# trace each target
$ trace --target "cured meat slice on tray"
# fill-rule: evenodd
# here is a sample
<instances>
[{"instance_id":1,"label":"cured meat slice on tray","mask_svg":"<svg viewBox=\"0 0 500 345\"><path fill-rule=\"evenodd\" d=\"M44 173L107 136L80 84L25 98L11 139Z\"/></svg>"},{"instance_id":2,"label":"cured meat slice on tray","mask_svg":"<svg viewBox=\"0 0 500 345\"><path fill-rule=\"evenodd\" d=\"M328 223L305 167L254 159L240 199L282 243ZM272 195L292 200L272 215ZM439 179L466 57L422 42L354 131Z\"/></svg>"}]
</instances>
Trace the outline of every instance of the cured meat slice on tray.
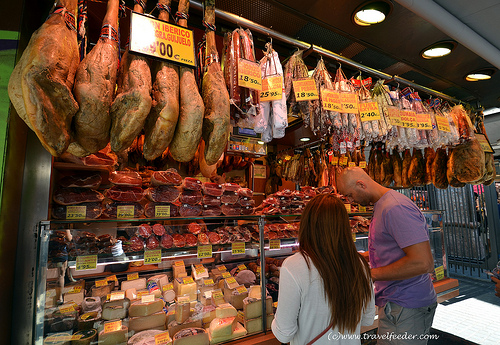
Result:
<instances>
[{"instance_id":1,"label":"cured meat slice on tray","mask_svg":"<svg viewBox=\"0 0 500 345\"><path fill-rule=\"evenodd\" d=\"M221 239L219 234L215 232L208 232L208 237L211 244L216 244L220 243Z\"/></svg>"},{"instance_id":2,"label":"cured meat slice on tray","mask_svg":"<svg viewBox=\"0 0 500 345\"><path fill-rule=\"evenodd\" d=\"M240 215L241 213L241 206L240 206L237 204L223 204L221 207L222 213L227 216L231 216Z\"/></svg>"},{"instance_id":3,"label":"cured meat slice on tray","mask_svg":"<svg viewBox=\"0 0 500 345\"><path fill-rule=\"evenodd\" d=\"M191 247L196 246L198 241L196 236L192 234L189 233L184 235L186 242L186 246L187 246Z\"/></svg>"},{"instance_id":4,"label":"cured meat slice on tray","mask_svg":"<svg viewBox=\"0 0 500 345\"><path fill-rule=\"evenodd\" d=\"M99 187L102 181L102 177L99 173L91 172L79 172L71 175L67 175L58 181L58 185L65 188L74 187L87 188L91 188L95 189Z\"/></svg>"},{"instance_id":5,"label":"cured meat slice on tray","mask_svg":"<svg viewBox=\"0 0 500 345\"><path fill-rule=\"evenodd\" d=\"M89 166L100 166L113 167L118 164L117 163L117 159L116 155L99 151L93 154L86 156L81 159L84 165Z\"/></svg>"},{"instance_id":6,"label":"cured meat slice on tray","mask_svg":"<svg viewBox=\"0 0 500 345\"><path fill-rule=\"evenodd\" d=\"M223 192L223 189L221 184L209 182L204 182L202 185L204 195L218 196L222 196Z\"/></svg>"},{"instance_id":7,"label":"cured meat slice on tray","mask_svg":"<svg viewBox=\"0 0 500 345\"><path fill-rule=\"evenodd\" d=\"M105 196L110 199L115 201L128 202L137 202L141 201L144 197L144 190L139 187L117 186L113 186L105 191ZM141 182L142 184L142 179Z\"/></svg>"},{"instance_id":8,"label":"cured meat slice on tray","mask_svg":"<svg viewBox=\"0 0 500 345\"><path fill-rule=\"evenodd\" d=\"M149 238L152 234L152 229L150 225L148 224L142 224L137 227L137 230L140 237L145 238Z\"/></svg>"},{"instance_id":9,"label":"cured meat slice on tray","mask_svg":"<svg viewBox=\"0 0 500 345\"><path fill-rule=\"evenodd\" d=\"M218 216L222 213L221 208L220 206L212 206L204 205L202 211L202 215L205 216Z\"/></svg>"},{"instance_id":10,"label":"cured meat slice on tray","mask_svg":"<svg viewBox=\"0 0 500 345\"><path fill-rule=\"evenodd\" d=\"M220 196L214 197L216 196L204 195L202 200L202 204L208 206L220 206L221 204L221 198Z\"/></svg>"},{"instance_id":11,"label":"cured meat slice on tray","mask_svg":"<svg viewBox=\"0 0 500 345\"><path fill-rule=\"evenodd\" d=\"M179 247L184 247L186 244L186 240L184 236L180 234L175 234L171 237L173 237L173 243L174 247L181 248Z\"/></svg>"},{"instance_id":12,"label":"cured meat slice on tray","mask_svg":"<svg viewBox=\"0 0 500 345\"><path fill-rule=\"evenodd\" d=\"M233 204L237 202L238 202L239 196L238 192L234 192L234 191L231 192L227 191L226 190L220 198L220 201L223 203Z\"/></svg>"},{"instance_id":13,"label":"cured meat slice on tray","mask_svg":"<svg viewBox=\"0 0 500 345\"><path fill-rule=\"evenodd\" d=\"M207 233L199 233L197 237L198 242L202 245L205 245L210 244L210 241L208 236Z\"/></svg>"},{"instance_id":14,"label":"cured meat slice on tray","mask_svg":"<svg viewBox=\"0 0 500 345\"><path fill-rule=\"evenodd\" d=\"M223 187L224 192L236 192L241 188L240 185L239 185L235 183L225 183L222 185Z\"/></svg>"},{"instance_id":15,"label":"cured meat slice on tray","mask_svg":"<svg viewBox=\"0 0 500 345\"><path fill-rule=\"evenodd\" d=\"M134 236L129 239L130 244L130 249L133 251L143 251L145 245L144 240L137 236Z\"/></svg>"},{"instance_id":16,"label":"cured meat slice on tray","mask_svg":"<svg viewBox=\"0 0 500 345\"><path fill-rule=\"evenodd\" d=\"M193 217L200 216L202 213L202 206L198 204L198 205L181 204L181 205L179 209L179 213L181 217Z\"/></svg>"},{"instance_id":17,"label":"cured meat slice on tray","mask_svg":"<svg viewBox=\"0 0 500 345\"><path fill-rule=\"evenodd\" d=\"M152 173L151 178L151 182L152 186L166 185L177 186L178 186L182 184L182 178L176 169L171 168L164 171L156 171Z\"/></svg>"},{"instance_id":18,"label":"cured meat slice on tray","mask_svg":"<svg viewBox=\"0 0 500 345\"><path fill-rule=\"evenodd\" d=\"M123 206L128 207L133 206L133 218L138 218L142 217L144 213L144 209L142 205L136 202L116 202L110 200L103 202L103 216L107 218L117 218L118 207Z\"/></svg>"},{"instance_id":19,"label":"cured meat slice on tray","mask_svg":"<svg viewBox=\"0 0 500 345\"><path fill-rule=\"evenodd\" d=\"M114 171L110 173L109 178L110 182L116 185L134 187L141 187L143 182L142 178L138 172L127 170L122 171Z\"/></svg>"},{"instance_id":20,"label":"cured meat slice on tray","mask_svg":"<svg viewBox=\"0 0 500 345\"><path fill-rule=\"evenodd\" d=\"M185 189L191 190L200 191L202 190L202 182L195 178L187 177L183 179L182 187L185 191Z\"/></svg>"},{"instance_id":21,"label":"cured meat slice on tray","mask_svg":"<svg viewBox=\"0 0 500 345\"><path fill-rule=\"evenodd\" d=\"M169 249L173 246L174 242L173 237L169 234L165 234L161 237L160 244L162 248Z\"/></svg>"},{"instance_id":22,"label":"cured meat slice on tray","mask_svg":"<svg viewBox=\"0 0 500 345\"><path fill-rule=\"evenodd\" d=\"M157 223L153 225L152 228L153 233L157 236L163 236L161 235L165 234L165 229L163 225L158 223Z\"/></svg>"},{"instance_id":23,"label":"cured meat slice on tray","mask_svg":"<svg viewBox=\"0 0 500 345\"><path fill-rule=\"evenodd\" d=\"M85 219L95 219L101 216L102 212L102 207L100 202L92 202L88 203L82 203L73 206L85 206ZM66 219L67 215L67 205L62 205L54 204L52 210L52 217L56 219Z\"/></svg>"},{"instance_id":24,"label":"cured meat slice on tray","mask_svg":"<svg viewBox=\"0 0 500 345\"><path fill-rule=\"evenodd\" d=\"M242 197L249 197L249 198L253 197L253 191L251 189L247 188L240 188L238 191L239 196Z\"/></svg>"},{"instance_id":25,"label":"cured meat slice on tray","mask_svg":"<svg viewBox=\"0 0 500 345\"><path fill-rule=\"evenodd\" d=\"M201 203L202 199L202 195L200 191L184 190L180 193L179 201L186 204L195 205Z\"/></svg>"},{"instance_id":26,"label":"cured meat slice on tray","mask_svg":"<svg viewBox=\"0 0 500 345\"><path fill-rule=\"evenodd\" d=\"M146 190L146 195L148 199L155 202L172 203L178 199L180 191L177 187L173 186L158 186L156 187L151 187Z\"/></svg>"},{"instance_id":27,"label":"cured meat slice on tray","mask_svg":"<svg viewBox=\"0 0 500 345\"><path fill-rule=\"evenodd\" d=\"M149 250L151 250L159 248L160 244L160 242L156 236L155 235L151 235L146 241L146 248Z\"/></svg>"},{"instance_id":28,"label":"cured meat slice on tray","mask_svg":"<svg viewBox=\"0 0 500 345\"><path fill-rule=\"evenodd\" d=\"M179 206L175 204L164 202L149 202L145 205L144 212L146 217L149 218L156 218L156 207L158 206L163 207L168 206L170 210L170 217L178 217L179 215Z\"/></svg>"},{"instance_id":29,"label":"cured meat slice on tray","mask_svg":"<svg viewBox=\"0 0 500 345\"><path fill-rule=\"evenodd\" d=\"M72 205L79 204L85 202L100 202L104 200L104 196L97 191L91 189L85 188L60 188L55 191L53 197L54 202L61 205Z\"/></svg>"}]
</instances>

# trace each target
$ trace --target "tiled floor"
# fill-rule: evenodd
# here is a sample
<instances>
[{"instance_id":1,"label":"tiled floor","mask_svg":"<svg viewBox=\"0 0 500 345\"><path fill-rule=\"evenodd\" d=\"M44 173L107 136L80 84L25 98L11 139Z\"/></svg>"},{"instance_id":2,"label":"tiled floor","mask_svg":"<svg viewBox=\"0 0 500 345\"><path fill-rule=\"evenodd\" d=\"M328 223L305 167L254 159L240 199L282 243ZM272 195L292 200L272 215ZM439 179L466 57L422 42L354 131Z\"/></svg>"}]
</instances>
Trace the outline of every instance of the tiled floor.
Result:
<instances>
[{"instance_id":1,"label":"tiled floor","mask_svg":"<svg viewBox=\"0 0 500 345\"><path fill-rule=\"evenodd\" d=\"M432 327L433 329L432 333L439 335L439 339L429 341L428 345L453 344L482 344L480 345L500 344L500 332L497 330L500 322L500 298L494 295L494 286L493 282L472 279L454 276L459 282L459 287L460 295L443 303L439 304L436 313Z\"/></svg>"}]
</instances>

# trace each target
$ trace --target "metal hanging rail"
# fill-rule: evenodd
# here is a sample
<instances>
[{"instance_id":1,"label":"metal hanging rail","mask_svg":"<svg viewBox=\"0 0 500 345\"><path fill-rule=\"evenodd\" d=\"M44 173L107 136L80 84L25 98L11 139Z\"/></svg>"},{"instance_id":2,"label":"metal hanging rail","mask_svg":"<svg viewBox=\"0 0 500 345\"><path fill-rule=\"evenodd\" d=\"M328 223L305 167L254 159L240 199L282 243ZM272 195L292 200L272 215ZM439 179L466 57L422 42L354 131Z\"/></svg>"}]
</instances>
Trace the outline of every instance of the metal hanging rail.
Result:
<instances>
[{"instance_id":1,"label":"metal hanging rail","mask_svg":"<svg viewBox=\"0 0 500 345\"><path fill-rule=\"evenodd\" d=\"M443 93L423 86L398 76L393 76L364 65L323 48L287 36L242 17L216 8L215 12L217 17L236 25L250 29L251 31L283 42L301 49L308 49L312 48L313 52L325 57L359 70L382 79L389 80L409 86L414 89L424 92L431 95L451 101L455 103L460 103L461 101ZM203 12L203 4L198 1L190 1L190 7Z\"/></svg>"}]
</instances>

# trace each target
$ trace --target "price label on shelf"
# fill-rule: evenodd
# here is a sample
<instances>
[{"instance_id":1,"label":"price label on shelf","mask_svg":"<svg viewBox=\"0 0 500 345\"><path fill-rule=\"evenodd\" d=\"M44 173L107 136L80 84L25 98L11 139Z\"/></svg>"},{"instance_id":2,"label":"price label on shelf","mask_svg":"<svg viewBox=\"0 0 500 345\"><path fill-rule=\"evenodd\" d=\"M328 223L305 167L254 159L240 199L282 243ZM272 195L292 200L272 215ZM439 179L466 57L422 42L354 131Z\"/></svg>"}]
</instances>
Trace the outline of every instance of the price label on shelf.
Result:
<instances>
[{"instance_id":1,"label":"price label on shelf","mask_svg":"<svg viewBox=\"0 0 500 345\"><path fill-rule=\"evenodd\" d=\"M197 247L197 258L211 258L212 256L212 245L202 245Z\"/></svg>"},{"instance_id":2,"label":"price label on shelf","mask_svg":"<svg viewBox=\"0 0 500 345\"><path fill-rule=\"evenodd\" d=\"M118 282L116 275L110 275L112 276L109 276L105 279L108 281L115 281L117 284Z\"/></svg>"},{"instance_id":3,"label":"price label on shelf","mask_svg":"<svg viewBox=\"0 0 500 345\"><path fill-rule=\"evenodd\" d=\"M169 283L167 284L162 286L162 291L164 291L173 290L174 288L173 283Z\"/></svg>"},{"instance_id":4,"label":"price label on shelf","mask_svg":"<svg viewBox=\"0 0 500 345\"><path fill-rule=\"evenodd\" d=\"M269 249L272 250L281 249L281 240L279 239L271 239Z\"/></svg>"},{"instance_id":5,"label":"price label on shelf","mask_svg":"<svg viewBox=\"0 0 500 345\"><path fill-rule=\"evenodd\" d=\"M122 329L122 321L120 320L116 320L118 321L114 321L106 322L104 324L104 333L114 332Z\"/></svg>"},{"instance_id":6,"label":"price label on shelf","mask_svg":"<svg viewBox=\"0 0 500 345\"><path fill-rule=\"evenodd\" d=\"M439 266L435 268L435 270L436 280L438 281L442 279L444 279L444 268L443 266Z\"/></svg>"},{"instance_id":7,"label":"price label on shelf","mask_svg":"<svg viewBox=\"0 0 500 345\"><path fill-rule=\"evenodd\" d=\"M210 286L214 285L214 283L213 279L208 279L204 280L204 285L206 286Z\"/></svg>"},{"instance_id":8,"label":"price label on shelf","mask_svg":"<svg viewBox=\"0 0 500 345\"><path fill-rule=\"evenodd\" d=\"M350 167L356 167L356 163L354 162L349 162L348 165Z\"/></svg>"},{"instance_id":9,"label":"price label on shelf","mask_svg":"<svg viewBox=\"0 0 500 345\"><path fill-rule=\"evenodd\" d=\"M238 270L241 271L245 270L248 268L243 264L241 264L237 266Z\"/></svg>"},{"instance_id":10,"label":"price label on shelf","mask_svg":"<svg viewBox=\"0 0 500 345\"><path fill-rule=\"evenodd\" d=\"M366 206L364 206L360 205L359 208L359 212L365 213L366 211Z\"/></svg>"},{"instance_id":11,"label":"price label on shelf","mask_svg":"<svg viewBox=\"0 0 500 345\"><path fill-rule=\"evenodd\" d=\"M190 284L194 283L194 281L192 277L183 277L183 284Z\"/></svg>"},{"instance_id":12,"label":"price label on shelf","mask_svg":"<svg viewBox=\"0 0 500 345\"><path fill-rule=\"evenodd\" d=\"M231 248L232 246L232 254L234 255L241 254L245 254L245 242L233 242Z\"/></svg>"},{"instance_id":13,"label":"price label on shelf","mask_svg":"<svg viewBox=\"0 0 500 345\"><path fill-rule=\"evenodd\" d=\"M248 291L244 285L241 285L237 287L236 290L239 294L242 294L247 292Z\"/></svg>"},{"instance_id":14,"label":"price label on shelf","mask_svg":"<svg viewBox=\"0 0 500 345\"><path fill-rule=\"evenodd\" d=\"M141 303L145 304L146 303L150 303L155 301L155 297L154 294L149 294L141 296Z\"/></svg>"},{"instance_id":15,"label":"price label on shelf","mask_svg":"<svg viewBox=\"0 0 500 345\"><path fill-rule=\"evenodd\" d=\"M231 277L231 274L228 272L222 272L222 277L225 279Z\"/></svg>"},{"instance_id":16,"label":"price label on shelf","mask_svg":"<svg viewBox=\"0 0 500 345\"><path fill-rule=\"evenodd\" d=\"M345 207L348 213L352 212L351 211L351 204L344 204Z\"/></svg>"},{"instance_id":17,"label":"price label on shelf","mask_svg":"<svg viewBox=\"0 0 500 345\"><path fill-rule=\"evenodd\" d=\"M362 122L376 120L380 120L380 113L379 109L378 104L377 102L366 102L362 103L358 103L360 118Z\"/></svg>"},{"instance_id":18,"label":"price label on shelf","mask_svg":"<svg viewBox=\"0 0 500 345\"><path fill-rule=\"evenodd\" d=\"M366 161L363 161L359 162L359 167L363 169L366 168L367 164L366 166Z\"/></svg>"},{"instance_id":19,"label":"price label on shelf","mask_svg":"<svg viewBox=\"0 0 500 345\"><path fill-rule=\"evenodd\" d=\"M401 120L402 124L401 125L402 127L411 128L417 128L416 117L416 113L413 111L406 110L402 110L401 113Z\"/></svg>"},{"instance_id":20,"label":"price label on shelf","mask_svg":"<svg viewBox=\"0 0 500 345\"><path fill-rule=\"evenodd\" d=\"M429 113L422 113L418 114L417 112L416 116L417 128L420 130L432 130L433 127L432 124L431 120L430 115Z\"/></svg>"},{"instance_id":21,"label":"price label on shelf","mask_svg":"<svg viewBox=\"0 0 500 345\"><path fill-rule=\"evenodd\" d=\"M221 299L223 298L223 294L222 291L218 290L217 291L213 291L212 293L212 297L214 300Z\"/></svg>"},{"instance_id":22,"label":"price label on shelf","mask_svg":"<svg viewBox=\"0 0 500 345\"><path fill-rule=\"evenodd\" d=\"M228 285L237 283L236 279L234 277L230 277L226 279L226 282Z\"/></svg>"},{"instance_id":23,"label":"price label on shelf","mask_svg":"<svg viewBox=\"0 0 500 345\"><path fill-rule=\"evenodd\" d=\"M127 275L127 280L135 280L139 278L139 276L138 272L133 273Z\"/></svg>"},{"instance_id":24,"label":"price label on shelf","mask_svg":"<svg viewBox=\"0 0 500 345\"><path fill-rule=\"evenodd\" d=\"M339 157L334 156L333 155L331 159L331 163L333 166L337 166L339 162Z\"/></svg>"},{"instance_id":25,"label":"price label on shelf","mask_svg":"<svg viewBox=\"0 0 500 345\"><path fill-rule=\"evenodd\" d=\"M341 92L340 95L341 108L340 112L345 113L358 113L358 97L356 93L348 92Z\"/></svg>"},{"instance_id":26,"label":"price label on shelf","mask_svg":"<svg viewBox=\"0 0 500 345\"><path fill-rule=\"evenodd\" d=\"M81 292L82 288L82 286L72 286L74 287L70 287L70 289L66 292L69 293L77 293Z\"/></svg>"},{"instance_id":27,"label":"price label on shelf","mask_svg":"<svg viewBox=\"0 0 500 345\"><path fill-rule=\"evenodd\" d=\"M119 300L121 300L125 298L125 292L123 291L116 291L112 292L111 291L110 300L110 301Z\"/></svg>"},{"instance_id":28,"label":"price label on shelf","mask_svg":"<svg viewBox=\"0 0 500 345\"><path fill-rule=\"evenodd\" d=\"M342 108L341 109L340 97L340 93L336 91L327 89L322 89L321 91L322 105L323 109L327 111L329 111L340 112Z\"/></svg>"},{"instance_id":29,"label":"price label on shelf","mask_svg":"<svg viewBox=\"0 0 500 345\"><path fill-rule=\"evenodd\" d=\"M296 101L316 100L320 98L319 97L315 82L313 78L309 78L301 80L292 81L293 85L293 89L296 97Z\"/></svg>"},{"instance_id":30,"label":"price label on shelf","mask_svg":"<svg viewBox=\"0 0 500 345\"><path fill-rule=\"evenodd\" d=\"M96 287L99 287L108 285L108 281L105 279L101 279L103 280L96 280L95 283Z\"/></svg>"},{"instance_id":31,"label":"price label on shelf","mask_svg":"<svg viewBox=\"0 0 500 345\"><path fill-rule=\"evenodd\" d=\"M282 96L282 92L283 78L282 76L273 76L271 77L267 77L262 80L262 90L260 94L260 101L263 102L277 100L281 100Z\"/></svg>"},{"instance_id":32,"label":"price label on shelf","mask_svg":"<svg viewBox=\"0 0 500 345\"><path fill-rule=\"evenodd\" d=\"M158 334L157 334L154 336L155 340L155 345L164 345L171 344L171 339L168 332L163 332Z\"/></svg>"},{"instance_id":33,"label":"price label on shelf","mask_svg":"<svg viewBox=\"0 0 500 345\"><path fill-rule=\"evenodd\" d=\"M484 134L476 133L475 136L478 141L484 152L490 153L494 153L493 149L490 144L488 140Z\"/></svg>"},{"instance_id":34,"label":"price label on shelf","mask_svg":"<svg viewBox=\"0 0 500 345\"><path fill-rule=\"evenodd\" d=\"M154 264L161 263L161 249L156 249L154 250L148 250L144 251L144 264Z\"/></svg>"},{"instance_id":35,"label":"price label on shelf","mask_svg":"<svg viewBox=\"0 0 500 345\"><path fill-rule=\"evenodd\" d=\"M60 313L64 314L65 313L71 313L75 311L73 304L68 304L70 305L63 305L58 308Z\"/></svg>"},{"instance_id":36,"label":"price label on shelf","mask_svg":"<svg viewBox=\"0 0 500 345\"><path fill-rule=\"evenodd\" d=\"M96 269L97 265L97 255L87 255L85 256L77 256L76 259L76 271Z\"/></svg>"},{"instance_id":37,"label":"price label on shelf","mask_svg":"<svg viewBox=\"0 0 500 345\"><path fill-rule=\"evenodd\" d=\"M343 157L340 157L339 161L339 165L342 166L347 166L348 162L348 158L345 156L341 156Z\"/></svg>"},{"instance_id":38,"label":"price label on shelf","mask_svg":"<svg viewBox=\"0 0 500 345\"><path fill-rule=\"evenodd\" d=\"M436 120L436 123L439 131L450 132L451 132L449 123L448 119L444 116L436 114L435 116Z\"/></svg>"},{"instance_id":39,"label":"price label on shelf","mask_svg":"<svg viewBox=\"0 0 500 345\"><path fill-rule=\"evenodd\" d=\"M402 126L401 116L400 113L400 109L396 107L392 106L389 106L387 109L387 114L389 118L390 122L391 125L396 126Z\"/></svg>"},{"instance_id":40,"label":"price label on shelf","mask_svg":"<svg viewBox=\"0 0 500 345\"><path fill-rule=\"evenodd\" d=\"M170 206L166 205L158 205L156 206L155 207L155 218L169 218L170 216Z\"/></svg>"},{"instance_id":41,"label":"price label on shelf","mask_svg":"<svg viewBox=\"0 0 500 345\"><path fill-rule=\"evenodd\" d=\"M117 219L123 219L134 218L135 210L134 206L132 205L121 205L117 206Z\"/></svg>"},{"instance_id":42,"label":"price label on shelf","mask_svg":"<svg viewBox=\"0 0 500 345\"><path fill-rule=\"evenodd\" d=\"M225 265L219 265L215 267L217 268L217 269L222 272L223 271L227 271L227 267L226 269Z\"/></svg>"},{"instance_id":43,"label":"price label on shelf","mask_svg":"<svg viewBox=\"0 0 500 345\"><path fill-rule=\"evenodd\" d=\"M241 58L238 61L238 86L258 90L262 90L262 86L261 71L259 63L254 62Z\"/></svg>"},{"instance_id":44,"label":"price label on shelf","mask_svg":"<svg viewBox=\"0 0 500 345\"><path fill-rule=\"evenodd\" d=\"M174 264L174 266L178 267L182 267L186 265L184 264L183 260L178 260L180 261L175 261Z\"/></svg>"},{"instance_id":45,"label":"price label on shelf","mask_svg":"<svg viewBox=\"0 0 500 345\"><path fill-rule=\"evenodd\" d=\"M74 220L85 219L86 217L86 206L79 206L71 205L66 207L66 219L70 220Z\"/></svg>"}]
</instances>

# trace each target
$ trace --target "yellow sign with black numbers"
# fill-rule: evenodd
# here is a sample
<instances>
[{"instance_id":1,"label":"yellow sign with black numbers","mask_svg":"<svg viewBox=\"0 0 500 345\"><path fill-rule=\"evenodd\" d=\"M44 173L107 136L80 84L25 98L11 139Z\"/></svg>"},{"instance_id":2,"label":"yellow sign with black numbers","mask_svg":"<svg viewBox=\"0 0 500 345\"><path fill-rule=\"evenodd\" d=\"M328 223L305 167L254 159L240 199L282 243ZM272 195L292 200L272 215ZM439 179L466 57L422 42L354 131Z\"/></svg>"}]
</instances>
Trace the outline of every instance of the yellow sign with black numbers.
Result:
<instances>
[{"instance_id":1,"label":"yellow sign with black numbers","mask_svg":"<svg viewBox=\"0 0 500 345\"><path fill-rule=\"evenodd\" d=\"M340 93L336 91L327 89L321 89L321 94L322 106L324 110L329 111L340 112L342 108L341 106L340 99Z\"/></svg>"},{"instance_id":2,"label":"yellow sign with black numbers","mask_svg":"<svg viewBox=\"0 0 500 345\"><path fill-rule=\"evenodd\" d=\"M66 219L76 220L81 219L85 219L86 217L86 206L79 206L71 205L66 207Z\"/></svg>"},{"instance_id":3,"label":"yellow sign with black numbers","mask_svg":"<svg viewBox=\"0 0 500 345\"><path fill-rule=\"evenodd\" d=\"M77 256L76 259L76 269L77 271L84 270L96 269L97 265L97 255L87 255L85 256Z\"/></svg>"},{"instance_id":4,"label":"yellow sign with black numbers","mask_svg":"<svg viewBox=\"0 0 500 345\"><path fill-rule=\"evenodd\" d=\"M271 239L269 248L270 250L281 249L281 240L279 239Z\"/></svg>"},{"instance_id":5,"label":"yellow sign with black numbers","mask_svg":"<svg viewBox=\"0 0 500 345\"><path fill-rule=\"evenodd\" d=\"M432 124L431 120L430 115L429 113L417 113L416 116L417 128L420 130L432 130L433 127Z\"/></svg>"},{"instance_id":6,"label":"yellow sign with black numbers","mask_svg":"<svg viewBox=\"0 0 500 345\"><path fill-rule=\"evenodd\" d=\"M116 320L118 321L105 322L104 325L104 333L114 332L122 329L122 321L120 320Z\"/></svg>"},{"instance_id":7,"label":"yellow sign with black numbers","mask_svg":"<svg viewBox=\"0 0 500 345\"><path fill-rule=\"evenodd\" d=\"M119 219L123 219L134 218L135 211L135 207L132 205L120 205L118 206L117 207L117 218Z\"/></svg>"},{"instance_id":8,"label":"yellow sign with black numbers","mask_svg":"<svg viewBox=\"0 0 500 345\"><path fill-rule=\"evenodd\" d=\"M262 90L262 85L261 72L259 64L255 62L240 58L238 61L238 86L258 90L258 91Z\"/></svg>"},{"instance_id":9,"label":"yellow sign with black numbers","mask_svg":"<svg viewBox=\"0 0 500 345\"><path fill-rule=\"evenodd\" d=\"M440 267L436 267L435 270L436 280L438 281L442 279L444 279L444 267L442 266L438 266Z\"/></svg>"},{"instance_id":10,"label":"yellow sign with black numbers","mask_svg":"<svg viewBox=\"0 0 500 345\"><path fill-rule=\"evenodd\" d=\"M158 205L156 206L155 207L155 218L169 218L170 216L170 206L166 205Z\"/></svg>"},{"instance_id":11,"label":"yellow sign with black numbers","mask_svg":"<svg viewBox=\"0 0 500 345\"><path fill-rule=\"evenodd\" d=\"M401 126L407 128L415 128L415 130L418 126L416 120L416 113L413 111L406 110L402 110L400 114L401 114Z\"/></svg>"},{"instance_id":12,"label":"yellow sign with black numbers","mask_svg":"<svg viewBox=\"0 0 500 345\"><path fill-rule=\"evenodd\" d=\"M211 258L212 256L212 245L202 245L197 247L197 258Z\"/></svg>"},{"instance_id":13,"label":"yellow sign with black numbers","mask_svg":"<svg viewBox=\"0 0 500 345\"><path fill-rule=\"evenodd\" d=\"M402 124L401 118L400 109L396 107L391 106L387 108L387 114L389 118L390 122L391 125L396 126L401 126Z\"/></svg>"},{"instance_id":14,"label":"yellow sign with black numbers","mask_svg":"<svg viewBox=\"0 0 500 345\"><path fill-rule=\"evenodd\" d=\"M232 246L232 254L234 255L241 254L245 254L245 242L233 242L231 248Z\"/></svg>"},{"instance_id":15,"label":"yellow sign with black numbers","mask_svg":"<svg viewBox=\"0 0 500 345\"><path fill-rule=\"evenodd\" d=\"M379 120L381 119L378 104L377 102L363 102L365 103L360 103L358 104L360 117L361 121L363 122L375 120Z\"/></svg>"},{"instance_id":16,"label":"yellow sign with black numbers","mask_svg":"<svg viewBox=\"0 0 500 345\"><path fill-rule=\"evenodd\" d=\"M283 76L273 76L271 77L267 77L262 80L262 90L260 94L260 102L264 102L276 100L282 100L283 80Z\"/></svg>"},{"instance_id":17,"label":"yellow sign with black numbers","mask_svg":"<svg viewBox=\"0 0 500 345\"><path fill-rule=\"evenodd\" d=\"M156 334L154 337L155 341L155 345L162 345L171 344L171 339L168 332L161 332L163 333Z\"/></svg>"},{"instance_id":18,"label":"yellow sign with black numbers","mask_svg":"<svg viewBox=\"0 0 500 345\"><path fill-rule=\"evenodd\" d=\"M315 100L319 99L318 93L314 79L309 78L302 80L292 81L294 93L295 93L296 101L300 101Z\"/></svg>"},{"instance_id":19,"label":"yellow sign with black numbers","mask_svg":"<svg viewBox=\"0 0 500 345\"><path fill-rule=\"evenodd\" d=\"M161 249L156 249L154 250L148 250L144 251L144 264L154 264L161 263Z\"/></svg>"},{"instance_id":20,"label":"yellow sign with black numbers","mask_svg":"<svg viewBox=\"0 0 500 345\"><path fill-rule=\"evenodd\" d=\"M436 120L436 123L439 131L450 132L451 132L449 122L447 118L445 116L436 114L435 116Z\"/></svg>"},{"instance_id":21,"label":"yellow sign with black numbers","mask_svg":"<svg viewBox=\"0 0 500 345\"><path fill-rule=\"evenodd\" d=\"M356 93L346 92L341 92L340 95L341 108L340 112L345 113L354 113L354 114L358 113L358 96Z\"/></svg>"}]
</instances>

